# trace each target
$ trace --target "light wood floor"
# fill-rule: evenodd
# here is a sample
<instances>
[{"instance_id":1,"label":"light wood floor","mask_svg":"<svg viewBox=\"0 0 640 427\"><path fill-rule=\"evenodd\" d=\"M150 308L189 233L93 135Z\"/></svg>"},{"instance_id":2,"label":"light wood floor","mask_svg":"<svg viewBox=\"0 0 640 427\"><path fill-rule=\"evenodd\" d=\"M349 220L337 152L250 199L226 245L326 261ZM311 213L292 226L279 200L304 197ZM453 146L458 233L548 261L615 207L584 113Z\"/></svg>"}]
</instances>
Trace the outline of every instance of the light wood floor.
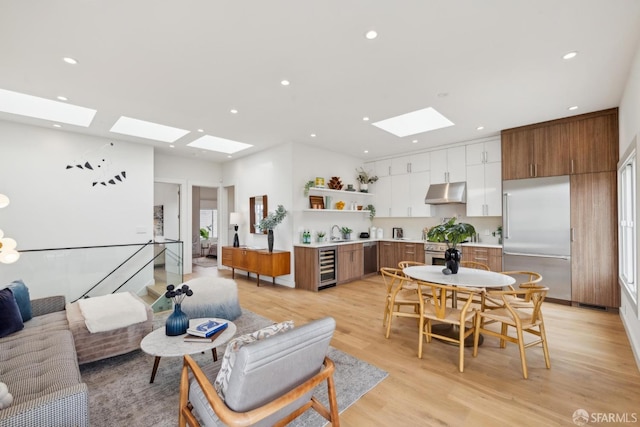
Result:
<instances>
[{"instance_id":1,"label":"light wood floor","mask_svg":"<svg viewBox=\"0 0 640 427\"><path fill-rule=\"evenodd\" d=\"M236 274L241 306L276 321L292 319L299 325L324 316L333 316L338 324L332 342L333 346L387 371L389 376L341 415L342 426L574 426L572 415L579 408L590 413L635 414L640 425L640 374L618 314L545 303L544 310L552 366L549 371L545 367L540 346L527 349L529 380L522 379L518 349L515 344L508 344L506 349L499 349L497 338L487 337L476 358L471 357L472 349L465 350L465 373L459 373L457 367L457 348L437 341L425 345L423 359L417 359L417 324L411 319L394 319L390 339L385 339L382 324L384 287L379 276L324 290L316 293L267 284L256 288L255 279L247 280L242 272ZM212 275L231 277L231 271L196 267L192 277Z\"/></svg>"}]
</instances>

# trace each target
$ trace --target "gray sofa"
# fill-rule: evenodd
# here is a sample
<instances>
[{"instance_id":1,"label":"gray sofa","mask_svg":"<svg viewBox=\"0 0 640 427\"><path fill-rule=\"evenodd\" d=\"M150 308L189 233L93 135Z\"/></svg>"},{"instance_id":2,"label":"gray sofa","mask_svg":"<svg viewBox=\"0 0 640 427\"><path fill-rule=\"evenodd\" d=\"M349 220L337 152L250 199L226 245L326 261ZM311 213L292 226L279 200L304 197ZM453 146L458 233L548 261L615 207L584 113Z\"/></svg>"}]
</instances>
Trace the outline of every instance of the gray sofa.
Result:
<instances>
[{"instance_id":1,"label":"gray sofa","mask_svg":"<svg viewBox=\"0 0 640 427\"><path fill-rule=\"evenodd\" d=\"M62 295L32 300L33 319L24 322L24 329L0 339L0 382L7 384L9 391L14 396L14 403L7 408L0 410L0 427L17 426L89 426L88 389L81 379L73 336L70 330L65 309L65 299Z\"/></svg>"}]
</instances>

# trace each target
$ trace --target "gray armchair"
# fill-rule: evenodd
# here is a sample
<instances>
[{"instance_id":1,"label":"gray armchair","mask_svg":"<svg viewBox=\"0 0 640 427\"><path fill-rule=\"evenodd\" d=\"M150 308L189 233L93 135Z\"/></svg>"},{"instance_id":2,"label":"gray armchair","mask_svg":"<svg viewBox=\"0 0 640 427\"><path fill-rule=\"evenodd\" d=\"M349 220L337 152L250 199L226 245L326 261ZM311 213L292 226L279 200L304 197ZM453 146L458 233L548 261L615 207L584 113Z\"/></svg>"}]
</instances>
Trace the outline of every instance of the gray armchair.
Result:
<instances>
[{"instance_id":1,"label":"gray armchair","mask_svg":"<svg viewBox=\"0 0 640 427\"><path fill-rule=\"evenodd\" d=\"M206 426L228 425L233 426L284 426L310 408L314 409L335 426L339 426L339 417L333 377L334 364L326 355L335 327L335 319L327 317L277 335L241 347L237 354L223 401L200 368L189 355L184 357L180 388L179 426L200 426L200 422ZM330 406L329 410L312 396L314 388L326 380Z\"/></svg>"}]
</instances>

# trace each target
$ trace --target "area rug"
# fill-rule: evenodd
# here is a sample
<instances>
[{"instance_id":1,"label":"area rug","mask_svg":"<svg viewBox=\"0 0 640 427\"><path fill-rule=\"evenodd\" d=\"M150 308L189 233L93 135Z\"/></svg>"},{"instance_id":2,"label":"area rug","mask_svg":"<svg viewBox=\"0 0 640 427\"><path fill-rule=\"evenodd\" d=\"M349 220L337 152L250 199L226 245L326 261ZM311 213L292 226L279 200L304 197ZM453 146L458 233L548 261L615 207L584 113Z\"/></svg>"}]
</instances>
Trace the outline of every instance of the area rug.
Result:
<instances>
[{"instance_id":1,"label":"area rug","mask_svg":"<svg viewBox=\"0 0 640 427\"><path fill-rule=\"evenodd\" d=\"M90 421L91 427L115 427L176 426L178 421L179 384L182 358L162 358L154 383L149 383L154 358L139 350L131 353L80 366L82 380L88 385ZM334 376L336 387L338 407L341 413L386 377L388 373L331 346L328 355L335 362L336 368ZM274 322L243 308L241 317L234 321L237 327L237 334L252 332ZM219 369L225 346L217 348L218 361L214 363L210 353L192 355L213 383ZM325 419L312 410L311 409L288 425L298 427L313 427L327 424ZM315 395L328 407L325 382L317 388ZM164 320L168 314L155 316L153 328L164 327Z\"/></svg>"},{"instance_id":2,"label":"area rug","mask_svg":"<svg viewBox=\"0 0 640 427\"><path fill-rule=\"evenodd\" d=\"M218 265L217 260L216 258L200 257L196 258L195 257L192 261L193 264L203 267L214 267Z\"/></svg>"}]
</instances>

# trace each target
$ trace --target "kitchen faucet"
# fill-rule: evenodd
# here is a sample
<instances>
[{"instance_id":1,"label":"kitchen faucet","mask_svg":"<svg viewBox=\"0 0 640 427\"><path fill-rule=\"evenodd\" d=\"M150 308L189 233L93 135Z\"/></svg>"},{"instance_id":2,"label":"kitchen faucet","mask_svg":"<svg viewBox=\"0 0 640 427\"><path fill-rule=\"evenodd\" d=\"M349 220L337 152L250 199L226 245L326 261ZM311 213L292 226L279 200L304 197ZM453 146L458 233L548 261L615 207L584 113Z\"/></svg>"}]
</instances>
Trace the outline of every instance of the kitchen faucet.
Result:
<instances>
[{"instance_id":1,"label":"kitchen faucet","mask_svg":"<svg viewBox=\"0 0 640 427\"><path fill-rule=\"evenodd\" d=\"M335 227L336 228L337 228L339 233L341 233L341 230L339 226L337 225L333 225L331 229L330 236L330 240L332 241L336 240L340 240L342 238L338 237L334 237L333 232Z\"/></svg>"}]
</instances>

